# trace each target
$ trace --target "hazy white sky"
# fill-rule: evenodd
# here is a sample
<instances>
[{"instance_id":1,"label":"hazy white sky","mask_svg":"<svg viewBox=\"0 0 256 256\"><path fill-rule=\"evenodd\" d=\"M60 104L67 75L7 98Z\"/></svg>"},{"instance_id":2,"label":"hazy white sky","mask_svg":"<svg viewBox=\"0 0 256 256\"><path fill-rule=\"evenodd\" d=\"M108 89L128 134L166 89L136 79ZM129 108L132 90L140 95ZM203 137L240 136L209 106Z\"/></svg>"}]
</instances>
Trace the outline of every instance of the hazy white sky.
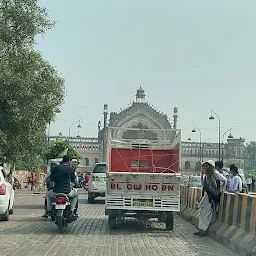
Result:
<instances>
[{"instance_id":1,"label":"hazy white sky","mask_svg":"<svg viewBox=\"0 0 256 256\"><path fill-rule=\"evenodd\" d=\"M55 30L48 32L46 36L38 41L37 49L60 71L66 81L67 96L63 110L51 128L51 135L62 133L68 136L68 129L71 123L82 118L81 136L97 136L97 122L102 119L104 102L109 105L109 111L118 111L134 100L136 91L141 84L145 91L149 102L172 118L173 108L176 104L179 111L178 127L182 129L183 140L187 140L194 123L202 130L203 140L211 139L218 142L218 120L209 120L210 108L214 109L221 119L222 133L232 127L234 137L244 137L247 141L256 139L255 100L256 71L255 73L256 45L256 0L216 0L212 1L198 0L93 0L40 0L48 10L51 18L58 21ZM75 135L78 130L74 125L71 134Z\"/></svg>"}]
</instances>

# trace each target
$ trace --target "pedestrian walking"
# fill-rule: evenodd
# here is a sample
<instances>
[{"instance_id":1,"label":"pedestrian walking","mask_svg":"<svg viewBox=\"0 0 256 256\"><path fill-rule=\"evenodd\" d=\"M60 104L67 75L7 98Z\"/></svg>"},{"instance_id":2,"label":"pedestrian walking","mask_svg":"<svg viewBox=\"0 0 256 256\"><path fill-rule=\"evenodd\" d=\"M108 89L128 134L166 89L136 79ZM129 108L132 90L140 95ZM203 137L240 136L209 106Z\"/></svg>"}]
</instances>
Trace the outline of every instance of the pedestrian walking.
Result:
<instances>
[{"instance_id":1,"label":"pedestrian walking","mask_svg":"<svg viewBox=\"0 0 256 256\"><path fill-rule=\"evenodd\" d=\"M246 181L248 187L248 191L251 192L252 184L252 178L250 177L248 177Z\"/></svg>"}]
</instances>

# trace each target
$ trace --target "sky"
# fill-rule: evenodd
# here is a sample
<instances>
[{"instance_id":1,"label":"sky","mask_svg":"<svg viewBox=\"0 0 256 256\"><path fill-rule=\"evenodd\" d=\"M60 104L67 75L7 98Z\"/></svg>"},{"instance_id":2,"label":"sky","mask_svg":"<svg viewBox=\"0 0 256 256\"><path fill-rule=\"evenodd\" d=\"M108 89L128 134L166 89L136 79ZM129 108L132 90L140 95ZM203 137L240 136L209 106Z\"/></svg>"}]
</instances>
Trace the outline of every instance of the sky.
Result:
<instances>
[{"instance_id":1,"label":"sky","mask_svg":"<svg viewBox=\"0 0 256 256\"><path fill-rule=\"evenodd\" d=\"M93 0L40 0L41 5L47 8L51 19L57 21L55 29L47 32L46 36L38 38L36 47L43 55L60 73L65 80L66 92L65 104L50 129L50 135L56 135L60 132L67 137L71 123L81 119L82 128L78 129L75 124L71 129L71 135L90 137L97 136L97 122L103 119L103 104L108 103L109 112L122 110L135 99L136 91L141 85L146 93L146 100L168 116L172 121L173 109L176 105L179 111L178 126L182 131L182 140L187 141L194 124L202 131L202 142L209 139L213 142L218 142L218 120L209 120L212 108L221 119L221 134L231 128L233 136L245 138L247 142L256 139L255 130L256 126L255 113L256 74L255 70L256 50L256 0L216 0L212 1L198 0ZM199 133L193 133L194 141L199 139Z\"/></svg>"}]
</instances>

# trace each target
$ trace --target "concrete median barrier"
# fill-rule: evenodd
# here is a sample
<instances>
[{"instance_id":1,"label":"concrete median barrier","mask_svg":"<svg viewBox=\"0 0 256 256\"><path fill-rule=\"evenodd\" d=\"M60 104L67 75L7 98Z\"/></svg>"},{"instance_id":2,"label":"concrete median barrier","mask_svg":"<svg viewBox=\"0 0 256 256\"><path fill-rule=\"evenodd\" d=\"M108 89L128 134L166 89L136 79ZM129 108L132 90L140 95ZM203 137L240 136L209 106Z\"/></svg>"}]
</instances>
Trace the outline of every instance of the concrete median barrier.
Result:
<instances>
[{"instance_id":1,"label":"concrete median barrier","mask_svg":"<svg viewBox=\"0 0 256 256\"><path fill-rule=\"evenodd\" d=\"M234 194L225 192L221 196L220 208L218 213L217 220L212 223L208 231L209 236L241 255L247 256L256 256L256 196L244 194ZM202 196L202 190L199 188L195 188L183 186L181 188L181 210L180 214L183 218L196 225L198 225L199 213L198 204Z\"/></svg>"}]
</instances>

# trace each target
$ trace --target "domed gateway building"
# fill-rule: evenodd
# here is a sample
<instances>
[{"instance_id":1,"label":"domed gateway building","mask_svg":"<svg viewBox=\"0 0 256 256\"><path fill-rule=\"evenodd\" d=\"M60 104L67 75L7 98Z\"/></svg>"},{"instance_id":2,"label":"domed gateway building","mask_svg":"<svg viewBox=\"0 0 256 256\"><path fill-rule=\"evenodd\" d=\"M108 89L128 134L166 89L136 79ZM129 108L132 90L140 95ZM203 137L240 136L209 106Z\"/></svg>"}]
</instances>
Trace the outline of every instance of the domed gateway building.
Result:
<instances>
[{"instance_id":1,"label":"domed gateway building","mask_svg":"<svg viewBox=\"0 0 256 256\"><path fill-rule=\"evenodd\" d=\"M103 123L103 128L100 120L98 123L98 136L93 138L83 137L61 137L61 138L69 140L71 145L84 157L81 162L83 171L90 171L96 162L106 161L107 153L107 127L117 127L114 135L115 139L133 139L140 138L158 140L164 140L171 136L175 136L176 134L175 130L179 129L177 121L178 121L178 111L177 107L174 107L172 125L167 115L161 112L154 107L150 103L146 102L146 94L143 88L140 87L137 91L135 97L135 101L122 111L116 112L108 113L108 105L104 104ZM210 158L217 161L219 156L218 147L219 143L202 143L200 148L199 142L192 142L187 140L181 143L181 171L189 174L197 172L200 170L202 161ZM244 139L240 138L239 139L229 138L223 146L224 165L234 163L243 168L244 164ZM60 138L60 136L51 136L49 141L55 141ZM144 129L143 138L139 130L140 129Z\"/></svg>"}]
</instances>

